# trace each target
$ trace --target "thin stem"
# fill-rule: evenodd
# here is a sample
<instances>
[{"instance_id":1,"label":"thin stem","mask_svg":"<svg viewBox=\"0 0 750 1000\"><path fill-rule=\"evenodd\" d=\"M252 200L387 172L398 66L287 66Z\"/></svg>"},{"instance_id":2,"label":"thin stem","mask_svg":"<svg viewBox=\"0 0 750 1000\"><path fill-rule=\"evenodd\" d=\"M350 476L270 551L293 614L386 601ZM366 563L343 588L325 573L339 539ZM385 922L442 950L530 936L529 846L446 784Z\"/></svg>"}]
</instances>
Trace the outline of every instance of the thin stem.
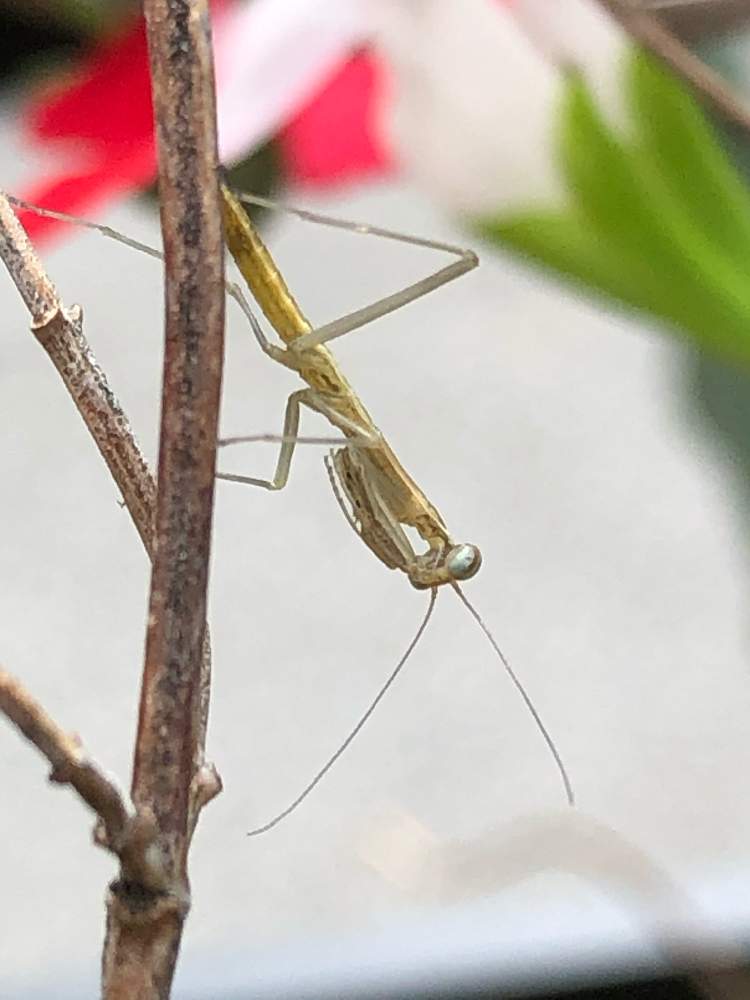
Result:
<instances>
[{"instance_id":1,"label":"thin stem","mask_svg":"<svg viewBox=\"0 0 750 1000\"><path fill-rule=\"evenodd\" d=\"M0 667L0 710L47 759L52 767L52 780L71 785L92 810L101 818L111 839L118 840L134 814L115 785L85 753L77 739L63 730L31 695L16 678Z\"/></svg>"},{"instance_id":2,"label":"thin stem","mask_svg":"<svg viewBox=\"0 0 750 1000\"><path fill-rule=\"evenodd\" d=\"M51 766L50 781L70 785L100 819L104 833L99 842L121 858L123 877L139 882L155 892L164 888L164 874L158 854L151 851L155 830L147 818L139 817L114 782L84 750L78 738L64 731L16 678L0 667L0 710L47 759Z\"/></svg>"},{"instance_id":3,"label":"thin stem","mask_svg":"<svg viewBox=\"0 0 750 1000\"><path fill-rule=\"evenodd\" d=\"M32 332L55 366L117 484L147 552L151 555L156 491L155 482L137 442L127 417L110 387L106 376L96 360L83 332L81 310L76 305L69 309L64 306L5 195L0 191L0 254L32 316Z\"/></svg>"},{"instance_id":4,"label":"thin stem","mask_svg":"<svg viewBox=\"0 0 750 1000\"><path fill-rule=\"evenodd\" d=\"M649 10L636 7L622 0L599 0L600 4L611 14L634 39L664 62L679 76L691 85L700 96L709 103L727 120L750 132L750 107L716 72L697 56Z\"/></svg>"},{"instance_id":5,"label":"thin stem","mask_svg":"<svg viewBox=\"0 0 750 1000\"><path fill-rule=\"evenodd\" d=\"M149 556L153 555L156 486L128 421L83 335L80 307L65 308L5 196L0 191L0 255L32 315L32 331L53 362L117 484ZM120 855L122 877L114 884L108 903L107 935L103 965L104 995L107 999L167 997L187 902L185 885L175 885L172 872L167 876L160 847L154 844L157 830L155 818L148 806L141 806L133 818L126 837L117 838L103 818L97 831L98 842ZM219 775L203 758L210 692L211 657L207 627L203 641L197 699L193 767L187 786L187 840L192 837L201 808L221 790Z\"/></svg>"},{"instance_id":6,"label":"thin stem","mask_svg":"<svg viewBox=\"0 0 750 1000\"><path fill-rule=\"evenodd\" d=\"M166 332L156 518L156 538L141 705L134 763L133 801L150 804L162 831L175 878L185 876L188 789L197 748L196 704L200 687L199 668L204 629L219 401L223 355L223 260L216 164L213 85L205 4L189 0L150 0L146 5L160 161L161 216L165 250ZM169 766L165 766L164 747L170 747Z\"/></svg>"},{"instance_id":7,"label":"thin stem","mask_svg":"<svg viewBox=\"0 0 750 1000\"><path fill-rule=\"evenodd\" d=\"M11 206L19 201L0 192L0 254L31 313L32 331L56 368L118 487L148 554L152 556L156 499L156 483L134 436L130 423L83 333L81 310L76 305L69 309L64 306ZM203 655L200 746L204 747L210 695L211 655L209 634L206 627ZM195 762L196 775L207 766L202 755ZM160 257L160 251L150 251Z\"/></svg>"},{"instance_id":8,"label":"thin stem","mask_svg":"<svg viewBox=\"0 0 750 1000\"><path fill-rule=\"evenodd\" d=\"M126 886L115 886L110 900L103 966L105 996L109 998L168 998L189 900L187 854L198 807L216 787L203 763L208 690L203 652L219 405L223 359L223 253L218 191L215 104L207 3L203 0L145 0L158 150L162 232L165 251L165 346L154 554L139 717L134 756L132 795L137 808L153 814L158 831L157 841L170 879L169 898L175 904L151 916L146 928L136 920L136 903Z\"/></svg>"}]
</instances>

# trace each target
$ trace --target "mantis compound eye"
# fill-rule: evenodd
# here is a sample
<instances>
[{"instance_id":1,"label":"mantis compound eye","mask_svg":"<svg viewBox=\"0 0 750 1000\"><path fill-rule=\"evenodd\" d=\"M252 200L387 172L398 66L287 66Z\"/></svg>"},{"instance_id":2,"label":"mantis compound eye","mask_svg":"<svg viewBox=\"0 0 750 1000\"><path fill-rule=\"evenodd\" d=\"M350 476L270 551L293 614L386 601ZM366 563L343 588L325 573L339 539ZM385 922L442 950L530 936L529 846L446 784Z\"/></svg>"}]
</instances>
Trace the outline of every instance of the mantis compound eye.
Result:
<instances>
[{"instance_id":1,"label":"mantis compound eye","mask_svg":"<svg viewBox=\"0 0 750 1000\"><path fill-rule=\"evenodd\" d=\"M474 576L478 571L482 562L482 557L479 548L470 544L460 544L453 547L448 554L445 563L447 570L455 580L465 580Z\"/></svg>"}]
</instances>

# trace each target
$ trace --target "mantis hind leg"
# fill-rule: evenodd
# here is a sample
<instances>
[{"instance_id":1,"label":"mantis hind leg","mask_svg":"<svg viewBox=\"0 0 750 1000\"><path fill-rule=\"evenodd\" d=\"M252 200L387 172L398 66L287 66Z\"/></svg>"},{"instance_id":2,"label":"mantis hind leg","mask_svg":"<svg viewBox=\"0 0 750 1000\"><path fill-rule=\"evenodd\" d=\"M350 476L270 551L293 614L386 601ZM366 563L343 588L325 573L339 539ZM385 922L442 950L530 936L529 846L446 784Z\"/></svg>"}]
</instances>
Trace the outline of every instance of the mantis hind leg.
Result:
<instances>
[{"instance_id":1,"label":"mantis hind leg","mask_svg":"<svg viewBox=\"0 0 750 1000\"><path fill-rule=\"evenodd\" d=\"M292 458L297 441L300 416L300 407L302 403L309 403L306 397L314 394L311 389L303 389L291 393L287 401L285 412L282 438L275 471L272 480L264 479L229 473L217 472L216 478L227 481L236 482L259 487L274 491L282 490L288 481Z\"/></svg>"},{"instance_id":2,"label":"mantis hind leg","mask_svg":"<svg viewBox=\"0 0 750 1000\"><path fill-rule=\"evenodd\" d=\"M271 480L230 473L217 472L216 478L275 491L283 489L288 482L293 454L298 441L324 444L339 443L353 447L377 447L381 440L367 429L339 413L331 400L315 390L307 388L295 391L288 398L285 410L283 430L279 438L281 442L275 472ZM345 433L356 436L341 439L315 438L308 439L298 437L301 405L320 413ZM246 441L275 439L273 435L252 436L225 439L224 444L240 443Z\"/></svg>"},{"instance_id":3,"label":"mantis hind leg","mask_svg":"<svg viewBox=\"0 0 750 1000\"><path fill-rule=\"evenodd\" d=\"M460 258L423 279L320 327L316 328L296 339L291 346L292 350L301 351L316 345L326 343L364 326L412 302L462 275L477 266L478 260L473 251L461 251Z\"/></svg>"},{"instance_id":4,"label":"mantis hind leg","mask_svg":"<svg viewBox=\"0 0 750 1000\"><path fill-rule=\"evenodd\" d=\"M453 254L457 259L428 276L364 307L308 332L302 330L290 346L291 352L295 353L340 337L408 304L466 273L478 265L478 258L473 251L442 242L406 234L375 226L350 222L313 212L294 208L262 198L238 193L232 193L239 201L277 209L293 214L306 221L310 221L345 230L360 235L369 235ZM275 268L269 256L268 263Z\"/></svg>"}]
</instances>

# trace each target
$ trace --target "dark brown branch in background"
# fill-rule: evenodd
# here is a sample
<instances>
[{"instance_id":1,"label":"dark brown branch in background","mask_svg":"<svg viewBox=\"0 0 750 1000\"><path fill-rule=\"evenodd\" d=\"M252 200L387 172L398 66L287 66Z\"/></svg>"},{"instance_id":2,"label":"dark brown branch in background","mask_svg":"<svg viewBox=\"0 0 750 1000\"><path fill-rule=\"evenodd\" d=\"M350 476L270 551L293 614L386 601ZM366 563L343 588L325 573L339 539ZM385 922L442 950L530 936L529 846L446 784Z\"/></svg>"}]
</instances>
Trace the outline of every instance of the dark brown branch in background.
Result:
<instances>
[{"instance_id":1,"label":"dark brown branch in background","mask_svg":"<svg viewBox=\"0 0 750 1000\"><path fill-rule=\"evenodd\" d=\"M196 768L203 762L202 665L219 404L223 357L223 248L219 206L214 90L207 4L201 0L145 0L159 160L159 183L165 259L166 330L155 539L145 660L134 762L132 796L137 809L154 815L158 831L157 842L170 882L168 894L153 900L145 922L142 897L134 899L127 884L112 887L104 961L105 994L112 998L168 997L189 898L187 855L194 814Z\"/></svg>"},{"instance_id":2,"label":"dark brown branch in background","mask_svg":"<svg viewBox=\"0 0 750 1000\"><path fill-rule=\"evenodd\" d=\"M750 107L722 77L697 56L651 11L645 10L632 0L599 0L600 4L616 19L633 39L664 62L679 76L691 85L701 99L707 103L729 123L736 125L750 133Z\"/></svg>"},{"instance_id":3,"label":"dark brown branch in background","mask_svg":"<svg viewBox=\"0 0 750 1000\"><path fill-rule=\"evenodd\" d=\"M742 29L750 20L750 7L747 0L630 0L631 5L657 15L662 23L684 41L698 40L712 38Z\"/></svg>"}]
</instances>

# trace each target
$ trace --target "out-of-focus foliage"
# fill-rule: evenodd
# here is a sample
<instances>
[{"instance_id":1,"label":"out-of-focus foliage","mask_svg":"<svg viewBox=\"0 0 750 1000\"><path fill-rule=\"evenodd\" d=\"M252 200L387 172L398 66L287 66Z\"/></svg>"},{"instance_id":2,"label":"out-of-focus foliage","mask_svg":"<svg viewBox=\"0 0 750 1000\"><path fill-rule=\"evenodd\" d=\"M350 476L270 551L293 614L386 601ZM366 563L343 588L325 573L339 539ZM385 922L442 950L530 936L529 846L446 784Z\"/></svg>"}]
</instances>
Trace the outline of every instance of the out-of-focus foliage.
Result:
<instances>
[{"instance_id":1,"label":"out-of-focus foliage","mask_svg":"<svg viewBox=\"0 0 750 1000\"><path fill-rule=\"evenodd\" d=\"M484 235L568 277L624 303L656 315L707 348L750 366L750 192L723 150L698 105L682 84L644 53L636 52L629 61L626 83L630 120L627 136L604 121L583 79L572 73L565 89L558 145L559 164L568 194L567 205L555 210L530 210L480 223Z\"/></svg>"},{"instance_id":2,"label":"out-of-focus foliage","mask_svg":"<svg viewBox=\"0 0 750 1000\"><path fill-rule=\"evenodd\" d=\"M41 31L45 29L51 33L57 31L91 34L111 24L115 23L130 11L137 12L139 5L135 0L23 0L22 4L14 0L0 0L0 18L3 23L24 24L34 27Z\"/></svg>"}]
</instances>

